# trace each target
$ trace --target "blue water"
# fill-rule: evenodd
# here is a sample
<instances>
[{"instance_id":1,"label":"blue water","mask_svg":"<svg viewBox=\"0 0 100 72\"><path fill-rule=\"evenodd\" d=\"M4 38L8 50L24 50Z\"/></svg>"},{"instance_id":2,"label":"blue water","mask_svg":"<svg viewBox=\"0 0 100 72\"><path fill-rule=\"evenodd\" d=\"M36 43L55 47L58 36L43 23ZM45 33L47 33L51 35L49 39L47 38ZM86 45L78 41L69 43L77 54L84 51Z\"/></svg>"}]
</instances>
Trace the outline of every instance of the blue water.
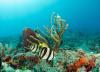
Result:
<instances>
[{"instance_id":1,"label":"blue water","mask_svg":"<svg viewBox=\"0 0 100 72\"><path fill-rule=\"evenodd\" d=\"M56 12L60 15L66 20L69 25L69 29L73 30L73 31L90 32L100 32L100 0L0 0L0 37L15 35L21 34L23 29L26 27L30 27L34 29L35 28L43 29L44 25L46 25L50 24L50 17L52 13L52 12Z\"/></svg>"},{"instance_id":2,"label":"blue water","mask_svg":"<svg viewBox=\"0 0 100 72\"><path fill-rule=\"evenodd\" d=\"M77 63L79 64L75 67L79 67L81 63L79 63L81 58L84 59L87 57L86 61L87 60L89 58L89 66L87 63L87 61L86 64L83 64L85 62L83 61L82 66L87 65L87 66L83 67L83 68L87 67L87 70L93 63L93 70L90 72L94 72L94 70L95 69L99 68L100 62L99 64L99 60L100 58L98 57L95 63L98 64L95 68L94 67L95 54L99 54L100 56L100 0L0 0L0 53L1 61L7 61L7 62L12 68L11 68L8 66L4 64L4 66L7 66L7 70L7 72L13 72L11 71L13 67L19 70L19 72L21 68L24 72L27 68L28 69L32 70L32 72L41 72L39 71L46 72L50 71L53 72L63 72L68 69L74 70L75 69L76 70L74 67ZM54 12L58 14L63 18L61 19L65 19L69 27L61 38L62 39L57 38L59 37L55 35L54 36L50 36L51 38L52 39L48 39L49 35L48 37L45 36L46 35L45 31L46 31L44 27L45 26L50 25L50 21L52 13L54 13ZM38 35L36 36L22 36L24 28L25 29L26 28L29 27L33 29L39 29L41 33L40 33L48 42L48 46L45 45L45 41L43 44L43 39L38 37ZM48 54L47 60L48 63L39 59L46 58L46 57ZM0 69L6 71L5 69L2 69L2 68L6 68L6 67L1 66ZM51 59L52 57L52 53L54 59L50 61L48 59L50 58ZM58 46L59 50L59 51L54 52L57 48ZM53 41L53 38L56 38L56 41ZM32 56L31 52L35 51ZM91 56L92 57L89 57L88 57L87 53ZM42 32L44 32L45 34L45 35L43 35ZM48 65L46 65L46 64L50 64L50 66ZM81 68L77 70L81 70L82 68ZM81 52L81 49L82 50L84 51ZM10 57L11 55L11 59L10 61ZM41 61L37 61L35 60L39 60ZM29 50L29 51L26 50L30 49ZM85 58L82 57L85 56ZM32 43L29 42L34 42ZM69 51L66 50L71 50ZM97 71L96 71L95 72L99 72ZM30 50L30 54L29 52ZM77 62L76 60L77 58ZM78 60L79 58L79 62Z\"/></svg>"}]
</instances>

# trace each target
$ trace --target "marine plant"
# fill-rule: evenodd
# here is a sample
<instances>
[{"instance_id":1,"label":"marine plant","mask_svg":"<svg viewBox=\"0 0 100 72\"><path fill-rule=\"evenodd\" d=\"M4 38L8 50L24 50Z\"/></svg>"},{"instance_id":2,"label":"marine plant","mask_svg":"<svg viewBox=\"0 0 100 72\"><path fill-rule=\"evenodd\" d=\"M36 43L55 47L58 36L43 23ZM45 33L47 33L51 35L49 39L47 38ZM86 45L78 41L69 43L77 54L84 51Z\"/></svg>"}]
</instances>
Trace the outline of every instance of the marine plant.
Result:
<instances>
[{"instance_id":1,"label":"marine plant","mask_svg":"<svg viewBox=\"0 0 100 72\"><path fill-rule=\"evenodd\" d=\"M49 27L47 26L45 27L48 33L48 37L50 38L51 37L52 40L52 39L54 44L53 44L53 48L57 52L62 40L62 37L64 33L68 27L68 24L66 24L66 21L59 16L58 14L56 15L54 14L54 16L53 15L51 15L51 27ZM52 19L54 19L52 20ZM53 17L53 18L52 17ZM52 47L52 46L51 46Z\"/></svg>"}]
</instances>

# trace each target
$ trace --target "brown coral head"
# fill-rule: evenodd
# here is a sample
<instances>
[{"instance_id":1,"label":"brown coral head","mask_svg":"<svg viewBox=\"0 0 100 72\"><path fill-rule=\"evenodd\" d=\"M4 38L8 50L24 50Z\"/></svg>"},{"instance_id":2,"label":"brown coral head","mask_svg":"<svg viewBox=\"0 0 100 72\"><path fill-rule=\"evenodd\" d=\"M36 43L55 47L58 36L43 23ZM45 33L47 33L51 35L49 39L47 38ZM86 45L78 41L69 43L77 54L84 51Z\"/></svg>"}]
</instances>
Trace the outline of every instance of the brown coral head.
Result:
<instances>
[{"instance_id":1,"label":"brown coral head","mask_svg":"<svg viewBox=\"0 0 100 72\"><path fill-rule=\"evenodd\" d=\"M12 56L8 56L4 58L4 62L10 62L12 58L10 57Z\"/></svg>"}]
</instances>

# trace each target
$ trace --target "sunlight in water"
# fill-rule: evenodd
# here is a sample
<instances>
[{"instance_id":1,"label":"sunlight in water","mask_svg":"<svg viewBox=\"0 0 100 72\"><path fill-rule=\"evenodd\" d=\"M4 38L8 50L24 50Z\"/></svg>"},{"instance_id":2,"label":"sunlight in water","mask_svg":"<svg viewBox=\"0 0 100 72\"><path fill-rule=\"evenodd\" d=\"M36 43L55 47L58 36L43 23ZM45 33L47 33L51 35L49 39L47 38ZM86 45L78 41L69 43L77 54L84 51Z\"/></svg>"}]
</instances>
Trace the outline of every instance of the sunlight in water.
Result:
<instances>
[{"instance_id":1,"label":"sunlight in water","mask_svg":"<svg viewBox=\"0 0 100 72\"><path fill-rule=\"evenodd\" d=\"M0 0L0 5L4 5L5 6L13 4L30 4L31 3L35 6L39 6L49 4L55 2L57 0Z\"/></svg>"},{"instance_id":2,"label":"sunlight in water","mask_svg":"<svg viewBox=\"0 0 100 72\"><path fill-rule=\"evenodd\" d=\"M4 18L6 15L6 18L13 15L14 17L15 14L20 16L21 15L25 15L29 12L33 12L31 13L36 12L39 10L44 9L44 7L46 7L50 5L51 4L55 3L56 0L47 0L49 1L45 0L0 0L0 15L1 17L0 18Z\"/></svg>"},{"instance_id":3,"label":"sunlight in water","mask_svg":"<svg viewBox=\"0 0 100 72\"><path fill-rule=\"evenodd\" d=\"M26 24L31 24L30 17L30 16L32 16L32 17L32 21L33 19L33 17L35 17L36 19L36 16L34 16L31 15L35 15L37 13L42 11L40 10L44 10L46 7L50 7L48 6L54 4L56 0L0 0L0 33L1 31L0 37L2 34L2 36L6 34L7 36L9 33L10 32L11 32L10 35L12 33L13 34L15 33L22 29L23 26L26 26ZM14 32L11 30L15 30ZM6 30L5 28L6 26ZM28 22L30 23L27 23ZM16 30L17 28L17 31Z\"/></svg>"}]
</instances>

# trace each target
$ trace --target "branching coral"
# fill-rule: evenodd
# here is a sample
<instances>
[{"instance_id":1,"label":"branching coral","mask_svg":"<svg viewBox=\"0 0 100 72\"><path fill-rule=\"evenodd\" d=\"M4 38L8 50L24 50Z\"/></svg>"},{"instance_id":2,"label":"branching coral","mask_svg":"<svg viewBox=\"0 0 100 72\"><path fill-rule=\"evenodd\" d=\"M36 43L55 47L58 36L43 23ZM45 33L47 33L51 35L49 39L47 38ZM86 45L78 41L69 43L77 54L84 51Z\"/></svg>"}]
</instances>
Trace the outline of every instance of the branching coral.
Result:
<instances>
[{"instance_id":1,"label":"branching coral","mask_svg":"<svg viewBox=\"0 0 100 72\"><path fill-rule=\"evenodd\" d=\"M68 24L65 23L67 22L58 15L55 15L54 17L54 24L50 24L52 25L51 28L47 27L45 27L48 32L48 37L50 37L52 38L54 43L54 47L55 51L58 51L58 47L59 47L61 43L61 39L63 38L61 38L64 33L68 27ZM51 19L51 23L53 23L52 21ZM52 16L53 16L53 15L52 14ZM50 35L51 36L49 36L49 35Z\"/></svg>"}]
</instances>

